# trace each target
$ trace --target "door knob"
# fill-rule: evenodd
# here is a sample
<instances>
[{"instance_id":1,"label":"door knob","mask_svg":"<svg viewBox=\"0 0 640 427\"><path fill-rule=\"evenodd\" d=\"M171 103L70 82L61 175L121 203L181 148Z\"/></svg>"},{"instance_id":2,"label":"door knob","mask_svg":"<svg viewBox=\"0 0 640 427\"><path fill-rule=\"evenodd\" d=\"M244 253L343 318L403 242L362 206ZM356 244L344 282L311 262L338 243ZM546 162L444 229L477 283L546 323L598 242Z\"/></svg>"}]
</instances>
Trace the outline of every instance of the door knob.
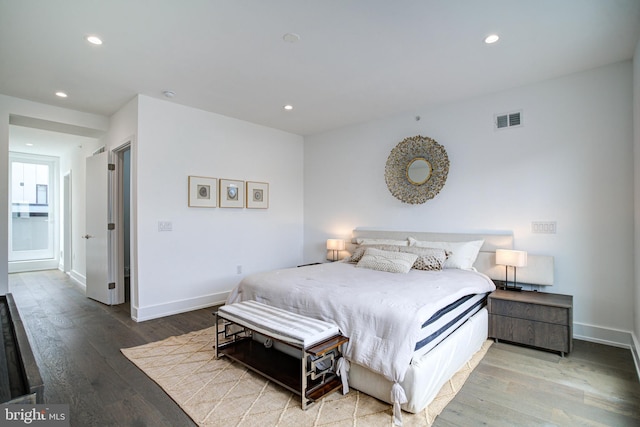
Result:
<instances>
[{"instance_id":1,"label":"door knob","mask_svg":"<svg viewBox=\"0 0 640 427\"><path fill-rule=\"evenodd\" d=\"M81 237L85 239L93 238L94 236L87 234Z\"/></svg>"}]
</instances>

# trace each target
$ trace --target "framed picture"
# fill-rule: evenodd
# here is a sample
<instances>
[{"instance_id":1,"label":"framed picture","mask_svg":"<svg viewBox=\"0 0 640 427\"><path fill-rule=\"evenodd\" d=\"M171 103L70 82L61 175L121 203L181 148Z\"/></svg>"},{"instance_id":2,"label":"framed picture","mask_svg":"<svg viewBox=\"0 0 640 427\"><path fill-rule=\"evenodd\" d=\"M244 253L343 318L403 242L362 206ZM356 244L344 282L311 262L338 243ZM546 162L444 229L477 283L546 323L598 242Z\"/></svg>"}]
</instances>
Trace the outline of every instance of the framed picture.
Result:
<instances>
[{"instance_id":1,"label":"framed picture","mask_svg":"<svg viewBox=\"0 0 640 427\"><path fill-rule=\"evenodd\" d=\"M188 207L211 207L215 208L217 205L217 179L213 178L196 176L188 176Z\"/></svg>"},{"instance_id":2,"label":"framed picture","mask_svg":"<svg viewBox=\"0 0 640 427\"><path fill-rule=\"evenodd\" d=\"M246 208L263 209L267 209L269 204L269 183L246 181Z\"/></svg>"},{"instance_id":3,"label":"framed picture","mask_svg":"<svg viewBox=\"0 0 640 427\"><path fill-rule=\"evenodd\" d=\"M244 181L221 179L219 181L219 204L221 208L244 208L245 195L244 194L245 188Z\"/></svg>"}]
</instances>

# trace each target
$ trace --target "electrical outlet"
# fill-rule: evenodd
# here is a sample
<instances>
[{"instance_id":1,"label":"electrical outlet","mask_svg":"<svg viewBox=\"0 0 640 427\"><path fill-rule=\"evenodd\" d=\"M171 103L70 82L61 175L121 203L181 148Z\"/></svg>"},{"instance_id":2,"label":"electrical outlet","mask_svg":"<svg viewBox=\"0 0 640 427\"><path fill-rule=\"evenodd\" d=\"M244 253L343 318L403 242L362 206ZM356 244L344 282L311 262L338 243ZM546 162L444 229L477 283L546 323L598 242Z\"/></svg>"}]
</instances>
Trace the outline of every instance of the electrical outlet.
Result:
<instances>
[{"instance_id":1,"label":"electrical outlet","mask_svg":"<svg viewBox=\"0 0 640 427\"><path fill-rule=\"evenodd\" d=\"M531 229L532 233L543 234L556 234L557 230L557 221L535 221L531 223Z\"/></svg>"},{"instance_id":2,"label":"electrical outlet","mask_svg":"<svg viewBox=\"0 0 640 427\"><path fill-rule=\"evenodd\" d=\"M172 222L170 221L158 221L158 230L159 232L168 231L172 231Z\"/></svg>"},{"instance_id":3,"label":"electrical outlet","mask_svg":"<svg viewBox=\"0 0 640 427\"><path fill-rule=\"evenodd\" d=\"M237 265L237 274L242 274L242 265Z\"/></svg>"}]
</instances>

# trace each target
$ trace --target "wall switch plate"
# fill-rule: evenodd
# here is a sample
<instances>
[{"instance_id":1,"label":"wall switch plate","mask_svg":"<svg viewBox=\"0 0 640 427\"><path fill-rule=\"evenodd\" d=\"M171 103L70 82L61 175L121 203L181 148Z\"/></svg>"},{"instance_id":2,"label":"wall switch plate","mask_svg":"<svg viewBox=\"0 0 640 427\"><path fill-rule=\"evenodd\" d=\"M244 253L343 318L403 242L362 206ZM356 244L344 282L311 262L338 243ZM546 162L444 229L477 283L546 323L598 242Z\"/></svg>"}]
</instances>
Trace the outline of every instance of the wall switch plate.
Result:
<instances>
[{"instance_id":1,"label":"wall switch plate","mask_svg":"<svg viewBox=\"0 0 640 427\"><path fill-rule=\"evenodd\" d=\"M172 222L170 221L158 221L158 230L159 232L168 231L172 231Z\"/></svg>"},{"instance_id":2,"label":"wall switch plate","mask_svg":"<svg viewBox=\"0 0 640 427\"><path fill-rule=\"evenodd\" d=\"M556 234L557 230L557 221L535 221L531 223L531 229L532 233L543 234Z\"/></svg>"}]
</instances>

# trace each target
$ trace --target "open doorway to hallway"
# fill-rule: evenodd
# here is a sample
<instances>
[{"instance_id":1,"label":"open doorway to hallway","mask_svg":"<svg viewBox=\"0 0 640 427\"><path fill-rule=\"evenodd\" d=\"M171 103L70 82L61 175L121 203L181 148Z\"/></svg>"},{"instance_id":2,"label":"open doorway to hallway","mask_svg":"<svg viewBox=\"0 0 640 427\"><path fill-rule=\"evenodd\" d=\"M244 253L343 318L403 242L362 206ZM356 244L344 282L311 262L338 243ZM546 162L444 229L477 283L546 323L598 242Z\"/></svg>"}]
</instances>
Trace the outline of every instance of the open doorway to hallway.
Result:
<instances>
[{"instance_id":1,"label":"open doorway to hallway","mask_svg":"<svg viewBox=\"0 0 640 427\"><path fill-rule=\"evenodd\" d=\"M14 249L9 259L9 272L31 271L60 268L81 283L84 279L84 250L80 238L84 224L84 157L99 145L99 139L10 124L9 131L9 148L11 161L9 190L12 213L9 218L10 246Z\"/></svg>"},{"instance_id":2,"label":"open doorway to hallway","mask_svg":"<svg viewBox=\"0 0 640 427\"><path fill-rule=\"evenodd\" d=\"M52 166L46 169L51 175L45 181L38 177L28 181L22 177L17 183L31 186L34 199L29 206L27 197L21 197L17 207L23 206L43 209L48 206L51 210L46 216L40 212L35 215L28 211L22 217L37 218L50 229L55 237L49 241L50 253L46 258L50 264L38 266L24 262L20 265L15 261L10 262L9 273L50 269L60 269L87 291L88 287L87 265L88 259L86 244L87 228L87 191L91 191L87 178L87 159L96 153L104 150L102 141L97 137L72 134L75 128L71 127L71 133L47 127L51 122L41 123L35 119L27 120L19 116L12 116L9 128L9 151L17 156L30 157L44 156L52 161ZM111 303L129 302L136 300L130 286L131 266L131 167L131 137L109 154L117 169L116 177L114 181L115 193L112 198L104 192L105 199L109 199L116 211L118 228L116 269L107 282L117 282L118 298ZM126 305L131 313L131 304ZM104 283L110 287L112 283Z\"/></svg>"},{"instance_id":3,"label":"open doorway to hallway","mask_svg":"<svg viewBox=\"0 0 640 427\"><path fill-rule=\"evenodd\" d=\"M9 197L10 213L9 218L8 259L14 270L37 270L57 268L59 261L57 248L59 239L59 227L57 227L59 215L58 205L59 193L57 183L59 157L14 152L10 152L9 159Z\"/></svg>"}]
</instances>

